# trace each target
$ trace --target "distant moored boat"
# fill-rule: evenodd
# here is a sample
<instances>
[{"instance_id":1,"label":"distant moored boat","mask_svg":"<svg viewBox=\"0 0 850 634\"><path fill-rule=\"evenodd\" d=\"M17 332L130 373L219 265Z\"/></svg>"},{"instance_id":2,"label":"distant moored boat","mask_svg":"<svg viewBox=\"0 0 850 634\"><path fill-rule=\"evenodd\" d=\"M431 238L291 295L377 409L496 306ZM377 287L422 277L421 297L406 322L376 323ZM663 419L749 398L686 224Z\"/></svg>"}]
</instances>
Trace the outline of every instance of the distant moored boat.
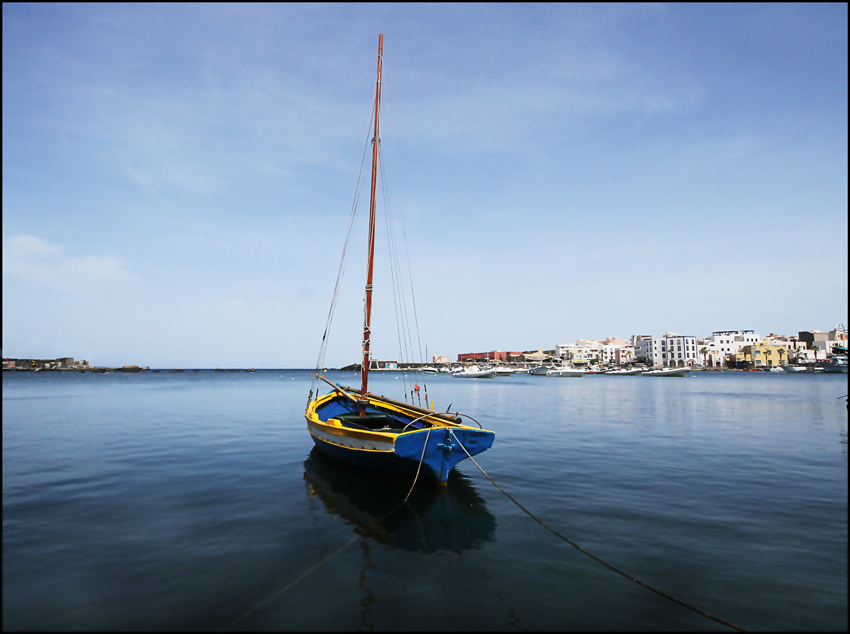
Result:
<instances>
[{"instance_id":1,"label":"distant moored boat","mask_svg":"<svg viewBox=\"0 0 850 634\"><path fill-rule=\"evenodd\" d=\"M642 373L643 376L656 376L679 377L685 377L690 370L689 368L660 368L660 369L644 371Z\"/></svg>"}]
</instances>

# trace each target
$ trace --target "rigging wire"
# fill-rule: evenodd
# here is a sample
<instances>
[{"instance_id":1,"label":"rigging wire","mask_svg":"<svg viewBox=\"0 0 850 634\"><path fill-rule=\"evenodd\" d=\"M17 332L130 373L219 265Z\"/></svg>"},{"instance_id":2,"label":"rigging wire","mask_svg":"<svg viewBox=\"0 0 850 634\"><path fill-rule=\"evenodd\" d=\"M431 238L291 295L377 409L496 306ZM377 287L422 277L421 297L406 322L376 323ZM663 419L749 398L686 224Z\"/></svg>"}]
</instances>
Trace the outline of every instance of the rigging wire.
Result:
<instances>
[{"instance_id":1,"label":"rigging wire","mask_svg":"<svg viewBox=\"0 0 850 634\"><path fill-rule=\"evenodd\" d=\"M399 361L405 361L402 339L402 327L400 319L398 293L396 274L394 263L393 242L393 236L391 228L389 213L389 206L384 188L383 167L383 160L379 163L381 167L382 187L384 198L385 223L387 232L387 243L390 259L390 264L391 280L394 303L394 309L399 350Z\"/></svg>"},{"instance_id":2,"label":"rigging wire","mask_svg":"<svg viewBox=\"0 0 850 634\"><path fill-rule=\"evenodd\" d=\"M362 191L362 175L366 152L369 142L369 133L375 114L375 106L373 105L366 136L356 183L354 196L342 254L331 303L316 365L316 370L321 370L324 366L325 359L333 317L339 293L340 284L344 276L350 240L357 210ZM311 381L310 394L308 398L308 405L311 400L316 382L315 378Z\"/></svg>"},{"instance_id":3,"label":"rigging wire","mask_svg":"<svg viewBox=\"0 0 850 634\"><path fill-rule=\"evenodd\" d=\"M403 289L401 285L401 278L398 272L398 260L395 236L388 193L387 193L383 154L379 152L379 169L381 184L381 191L384 204L384 211L387 239L393 295L394 309L396 320L396 326L399 350L399 363L409 362L409 355L405 355L405 327L407 323L406 313L403 309L404 303ZM402 373L404 398L407 402L407 372Z\"/></svg>"},{"instance_id":4,"label":"rigging wire","mask_svg":"<svg viewBox=\"0 0 850 634\"><path fill-rule=\"evenodd\" d=\"M403 279L400 266L394 222L390 210L389 198L386 188L386 181L383 177L384 173L384 164L382 158L379 162L382 178L382 191L385 201L385 216L390 257L390 266L393 283L394 301L396 305L396 310L402 313L400 335L401 339L400 348L400 354L408 362L413 360L412 349L412 344L410 336L410 321L408 315L406 297L404 292Z\"/></svg>"},{"instance_id":5,"label":"rigging wire","mask_svg":"<svg viewBox=\"0 0 850 634\"><path fill-rule=\"evenodd\" d=\"M419 331L418 316L416 309L415 295L410 262L410 254L407 237L405 218L403 210L403 205L401 197L401 187L395 147L390 105L390 94L389 90L385 89L387 118L390 130L390 137L393 154L393 160L395 168L396 179L402 228L404 238L405 250L407 256L408 272L413 309L419 353L419 362L423 362L421 339Z\"/></svg>"},{"instance_id":6,"label":"rigging wire","mask_svg":"<svg viewBox=\"0 0 850 634\"><path fill-rule=\"evenodd\" d=\"M389 181L386 176L386 169L382 149L379 145L378 166L381 183L381 191L384 208L393 296L399 352L399 363L408 363L415 360L413 338L413 332L402 270L393 211L388 191ZM386 107L390 125L390 131L399 200L399 205L407 266L413 315L420 363L423 361L421 339L413 285L409 246L407 240L406 226L400 192L400 184L391 117L389 107L389 93L384 89ZM404 400L408 397L407 374L402 372ZM411 388L410 397L414 400L414 392Z\"/></svg>"}]
</instances>

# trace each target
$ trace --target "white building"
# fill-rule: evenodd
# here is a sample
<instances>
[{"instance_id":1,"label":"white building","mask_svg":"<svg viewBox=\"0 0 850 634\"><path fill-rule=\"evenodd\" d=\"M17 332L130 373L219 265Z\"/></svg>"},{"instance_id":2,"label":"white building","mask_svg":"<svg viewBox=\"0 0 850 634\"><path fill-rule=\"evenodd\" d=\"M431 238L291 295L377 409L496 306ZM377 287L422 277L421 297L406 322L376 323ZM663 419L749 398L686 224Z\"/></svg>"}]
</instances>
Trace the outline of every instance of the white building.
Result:
<instances>
[{"instance_id":1,"label":"white building","mask_svg":"<svg viewBox=\"0 0 850 634\"><path fill-rule=\"evenodd\" d=\"M632 363L635 355L634 346L627 341L614 337L610 337L603 341L583 339L577 340L575 344L560 344L556 346L556 353L558 357L573 364L598 363L605 365Z\"/></svg>"},{"instance_id":2,"label":"white building","mask_svg":"<svg viewBox=\"0 0 850 634\"><path fill-rule=\"evenodd\" d=\"M634 350L634 358L636 362L641 362L651 366L660 365L660 339L651 335L633 335L631 339Z\"/></svg>"},{"instance_id":3,"label":"white building","mask_svg":"<svg viewBox=\"0 0 850 634\"><path fill-rule=\"evenodd\" d=\"M601 359L603 364L608 365L614 364L619 365L627 364L632 362L634 358L634 347L630 345L628 341L615 337L609 337L601 343L599 350Z\"/></svg>"},{"instance_id":4,"label":"white building","mask_svg":"<svg viewBox=\"0 0 850 634\"><path fill-rule=\"evenodd\" d=\"M558 344L556 347L556 355L562 359L571 363L580 365L585 363L601 361L603 355L602 350L603 346L602 342L596 340L578 339L575 344Z\"/></svg>"},{"instance_id":5,"label":"white building","mask_svg":"<svg viewBox=\"0 0 850 634\"><path fill-rule=\"evenodd\" d=\"M595 358L597 349L589 345L580 345L576 344L559 344L556 348L556 352L557 356L566 361L576 364L583 364L588 362L588 360Z\"/></svg>"},{"instance_id":6,"label":"white building","mask_svg":"<svg viewBox=\"0 0 850 634\"><path fill-rule=\"evenodd\" d=\"M687 367L699 363L697 345L697 341L695 336L681 336L671 332L667 332L661 342L661 352L662 364L671 367Z\"/></svg>"},{"instance_id":7,"label":"white building","mask_svg":"<svg viewBox=\"0 0 850 634\"><path fill-rule=\"evenodd\" d=\"M640 361L652 366L686 367L699 363L699 360L696 337L689 335L684 336L668 331L663 337L654 337L650 335L633 335L634 349L634 357L636 361Z\"/></svg>"},{"instance_id":8,"label":"white building","mask_svg":"<svg viewBox=\"0 0 850 634\"><path fill-rule=\"evenodd\" d=\"M727 364L730 355L739 355L743 347L763 341L762 337L751 330L738 330L736 331L714 331L711 337L700 340L699 345L700 356L698 358L699 362L708 367L723 367Z\"/></svg>"}]
</instances>

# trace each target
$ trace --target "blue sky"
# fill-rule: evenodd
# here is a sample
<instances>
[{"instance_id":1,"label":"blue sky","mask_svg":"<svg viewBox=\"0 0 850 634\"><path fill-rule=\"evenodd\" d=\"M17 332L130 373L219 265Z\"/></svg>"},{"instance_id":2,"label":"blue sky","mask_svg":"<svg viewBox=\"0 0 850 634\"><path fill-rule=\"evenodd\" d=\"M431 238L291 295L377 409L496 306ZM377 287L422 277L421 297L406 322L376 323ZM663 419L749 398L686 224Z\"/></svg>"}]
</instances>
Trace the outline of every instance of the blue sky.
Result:
<instances>
[{"instance_id":1,"label":"blue sky","mask_svg":"<svg viewBox=\"0 0 850 634\"><path fill-rule=\"evenodd\" d=\"M374 96L378 33L384 33L382 140L389 185L405 218L422 345L431 354L546 348L578 339L675 332L703 337L715 330L748 329L789 334L847 323L847 5L762 5L23 5L3 4L3 356L13 357L75 356L99 365L136 364L157 367L313 367L318 353L341 253ZM367 205L361 202L327 356L329 367L359 359ZM378 233L373 350L376 359L399 358L384 236Z\"/></svg>"}]
</instances>

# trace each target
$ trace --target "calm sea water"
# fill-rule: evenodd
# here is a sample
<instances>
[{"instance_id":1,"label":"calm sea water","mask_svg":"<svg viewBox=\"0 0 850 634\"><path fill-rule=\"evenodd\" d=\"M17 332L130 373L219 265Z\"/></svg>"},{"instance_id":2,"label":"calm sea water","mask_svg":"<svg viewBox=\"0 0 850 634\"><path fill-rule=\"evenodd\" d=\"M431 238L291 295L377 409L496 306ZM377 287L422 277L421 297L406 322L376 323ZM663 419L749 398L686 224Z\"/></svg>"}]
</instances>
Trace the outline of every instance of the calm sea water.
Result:
<instances>
[{"instance_id":1,"label":"calm sea water","mask_svg":"<svg viewBox=\"0 0 850 634\"><path fill-rule=\"evenodd\" d=\"M310 379L307 371L279 370L250 373L211 372L117 374L3 373L3 629L26 629L523 630L726 630L608 570L549 533L500 493L468 459L453 473L446 491L420 482L408 503L363 537L358 534L405 498L412 477L360 471L314 453L303 416ZM848 630L848 458L846 376L754 373L699 373L687 378L609 377L556 378L521 376L491 380L458 380L450 377L372 373L372 391L401 398L405 381L425 384L438 409L460 409L496 432L496 443L478 462L500 485L549 525L590 551L649 584L745 628L776 630ZM330 372L342 384L357 384L352 373Z\"/></svg>"}]
</instances>

